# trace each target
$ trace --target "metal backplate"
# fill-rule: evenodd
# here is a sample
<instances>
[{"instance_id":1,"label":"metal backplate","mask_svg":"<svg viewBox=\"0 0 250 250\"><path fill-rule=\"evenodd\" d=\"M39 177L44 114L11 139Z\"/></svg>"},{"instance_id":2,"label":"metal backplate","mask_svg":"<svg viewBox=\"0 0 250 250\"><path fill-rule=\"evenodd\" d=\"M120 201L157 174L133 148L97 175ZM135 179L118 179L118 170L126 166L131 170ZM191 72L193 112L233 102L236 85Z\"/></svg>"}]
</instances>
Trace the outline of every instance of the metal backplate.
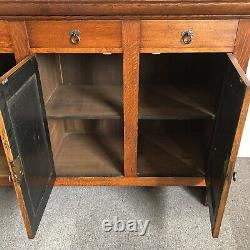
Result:
<instances>
[{"instance_id":1,"label":"metal backplate","mask_svg":"<svg viewBox=\"0 0 250 250\"><path fill-rule=\"evenodd\" d=\"M18 154L18 157L12 162L11 163L12 170L13 176L13 181L19 184L21 183L24 175L23 171L22 162L20 157Z\"/></svg>"}]
</instances>

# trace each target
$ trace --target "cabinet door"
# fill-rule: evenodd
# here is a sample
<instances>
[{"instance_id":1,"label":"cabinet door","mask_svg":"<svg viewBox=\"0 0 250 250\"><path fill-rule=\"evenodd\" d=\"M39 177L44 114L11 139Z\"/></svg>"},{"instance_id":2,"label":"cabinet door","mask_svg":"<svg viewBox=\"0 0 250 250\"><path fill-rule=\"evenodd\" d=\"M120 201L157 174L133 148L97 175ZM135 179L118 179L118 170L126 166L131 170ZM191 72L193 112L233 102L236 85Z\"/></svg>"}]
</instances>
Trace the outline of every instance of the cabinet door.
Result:
<instances>
[{"instance_id":1,"label":"cabinet door","mask_svg":"<svg viewBox=\"0 0 250 250\"><path fill-rule=\"evenodd\" d=\"M225 70L224 82L221 94L221 99L217 115L211 151L208 163L207 179L208 197L213 236L218 237L225 206L233 173L234 165L237 154L241 133L239 132L242 128L249 101L249 88L250 84L235 58L230 54L225 55L225 69L222 64L222 70Z\"/></svg>"},{"instance_id":2,"label":"cabinet door","mask_svg":"<svg viewBox=\"0 0 250 250\"><path fill-rule=\"evenodd\" d=\"M55 174L50 142L47 123L42 95L40 79L36 60L33 56L24 60L10 71L0 78L0 127L1 135L11 174L15 190L29 238L33 238L36 232L46 205L53 186Z\"/></svg>"}]
</instances>

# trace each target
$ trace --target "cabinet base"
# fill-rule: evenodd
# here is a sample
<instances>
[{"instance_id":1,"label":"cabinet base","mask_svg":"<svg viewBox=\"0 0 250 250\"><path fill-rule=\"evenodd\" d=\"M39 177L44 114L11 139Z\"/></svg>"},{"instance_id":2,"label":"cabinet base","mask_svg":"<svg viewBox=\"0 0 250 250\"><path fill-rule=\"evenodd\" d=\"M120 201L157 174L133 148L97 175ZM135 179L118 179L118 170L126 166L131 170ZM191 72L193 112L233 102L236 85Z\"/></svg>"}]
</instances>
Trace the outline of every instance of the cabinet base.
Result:
<instances>
[{"instance_id":1,"label":"cabinet base","mask_svg":"<svg viewBox=\"0 0 250 250\"><path fill-rule=\"evenodd\" d=\"M187 186L206 187L205 177L57 177L55 182L55 186ZM12 186L12 184L7 177L0 178L0 187L8 186Z\"/></svg>"},{"instance_id":2,"label":"cabinet base","mask_svg":"<svg viewBox=\"0 0 250 250\"><path fill-rule=\"evenodd\" d=\"M55 183L56 186L197 186L202 187L206 186L205 177L57 177Z\"/></svg>"}]
</instances>

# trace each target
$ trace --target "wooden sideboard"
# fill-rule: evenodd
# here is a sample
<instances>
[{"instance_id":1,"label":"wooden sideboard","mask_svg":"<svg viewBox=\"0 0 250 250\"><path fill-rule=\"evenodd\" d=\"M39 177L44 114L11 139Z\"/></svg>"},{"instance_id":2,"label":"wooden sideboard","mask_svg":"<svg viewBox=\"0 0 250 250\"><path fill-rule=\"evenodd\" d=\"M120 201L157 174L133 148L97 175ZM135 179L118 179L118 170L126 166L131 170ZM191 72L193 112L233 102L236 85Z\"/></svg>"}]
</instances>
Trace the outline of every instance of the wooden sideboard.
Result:
<instances>
[{"instance_id":1,"label":"wooden sideboard","mask_svg":"<svg viewBox=\"0 0 250 250\"><path fill-rule=\"evenodd\" d=\"M203 0L199 1L162 0L90 1L41 1L0 1L0 133L2 142L0 148L0 186L14 185L29 239L34 237L54 185L83 186L195 186L206 189L213 237L218 237L242 133L249 104L249 82L245 74L250 52L250 1Z\"/></svg>"}]
</instances>

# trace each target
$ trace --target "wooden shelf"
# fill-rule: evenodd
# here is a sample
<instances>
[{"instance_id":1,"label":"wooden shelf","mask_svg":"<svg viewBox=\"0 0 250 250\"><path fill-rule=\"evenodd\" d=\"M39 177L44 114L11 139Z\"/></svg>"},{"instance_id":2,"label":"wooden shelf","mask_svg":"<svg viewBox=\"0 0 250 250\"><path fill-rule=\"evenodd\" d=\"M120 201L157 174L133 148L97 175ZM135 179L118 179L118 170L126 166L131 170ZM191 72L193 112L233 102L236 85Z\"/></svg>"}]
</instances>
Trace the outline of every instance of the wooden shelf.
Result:
<instances>
[{"instance_id":1,"label":"wooden shelf","mask_svg":"<svg viewBox=\"0 0 250 250\"><path fill-rule=\"evenodd\" d=\"M120 119L123 113L122 102L122 86L115 85L102 87L100 86L87 86L63 85L58 87L46 105L47 118L69 118L92 119ZM170 85L165 86L153 86L155 87L145 86L141 87L139 93L139 119L197 119L208 118L213 119L215 118L214 107L214 103L211 97L206 90L199 89L192 87L182 90L177 89Z\"/></svg>"},{"instance_id":2,"label":"wooden shelf","mask_svg":"<svg viewBox=\"0 0 250 250\"><path fill-rule=\"evenodd\" d=\"M159 135L143 135L139 137L138 154L138 175L141 176L164 177L205 177L205 162L203 149L202 144L198 141L199 135L186 135L179 133L181 134Z\"/></svg>"},{"instance_id":3,"label":"wooden shelf","mask_svg":"<svg viewBox=\"0 0 250 250\"><path fill-rule=\"evenodd\" d=\"M84 177L111 176L123 176L123 149L122 136L116 135L83 134L73 133L65 136L63 140L55 157L55 165L56 173L58 177L65 177L63 176L73 177L86 176Z\"/></svg>"},{"instance_id":4,"label":"wooden shelf","mask_svg":"<svg viewBox=\"0 0 250 250\"><path fill-rule=\"evenodd\" d=\"M141 86L140 90L139 99L139 115L140 119L191 119L208 118L213 119L215 118L214 105L213 99L209 93L209 92L203 89L190 86L184 89L184 88L178 89L171 85L161 86L163 85L155 85L151 86Z\"/></svg>"},{"instance_id":5,"label":"wooden shelf","mask_svg":"<svg viewBox=\"0 0 250 250\"><path fill-rule=\"evenodd\" d=\"M94 86L60 85L56 90L48 102L46 106L46 112L48 118L71 118L94 119L106 119L104 118L113 119L120 119L123 113L122 104L122 87L117 85L105 86Z\"/></svg>"}]
</instances>

